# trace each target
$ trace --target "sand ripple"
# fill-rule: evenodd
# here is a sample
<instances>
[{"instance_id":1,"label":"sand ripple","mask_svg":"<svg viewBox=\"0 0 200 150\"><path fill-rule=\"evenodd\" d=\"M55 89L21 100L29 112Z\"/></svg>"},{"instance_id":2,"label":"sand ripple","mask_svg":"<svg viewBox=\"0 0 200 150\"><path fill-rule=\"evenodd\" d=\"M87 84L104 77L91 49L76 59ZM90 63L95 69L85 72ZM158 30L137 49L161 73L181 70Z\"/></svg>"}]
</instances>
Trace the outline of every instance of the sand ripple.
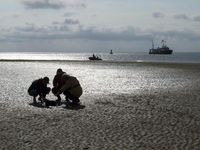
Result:
<instances>
[{"instance_id":1,"label":"sand ripple","mask_svg":"<svg viewBox=\"0 0 200 150\"><path fill-rule=\"evenodd\" d=\"M56 69L58 64L50 64L44 67L35 63L23 66L7 63L7 67L1 63L2 72L0 74L1 93L0 98L0 149L39 149L55 149L64 150L68 149L81 150L87 149L94 150L153 150L199 150L200 148L200 92L200 81L199 77L200 73L196 68L184 67L171 68L167 67L150 65L143 68L142 66L128 66L128 74L126 77L126 69L122 68L119 72L115 70L116 66L112 66L110 71L106 73L118 81L122 77L124 83L128 84L123 87L129 87L128 78L130 78L131 86L138 85L138 90L132 90L130 86L127 93L123 88L121 93L119 87L113 92L108 93L107 87L115 89L114 83L111 83L106 76L101 77L101 71L109 70L110 65L96 70L97 76L93 76L94 79L99 79L98 84L106 78L106 88L101 85L96 94L91 92L94 85L87 83L87 80L82 71L87 69L88 65L82 65L83 69L79 72L80 78L84 86L89 84L86 89L81 101L86 107L83 109L66 109L63 105L58 107L44 108L35 107L28 104L32 101L26 92L29 81L38 76L37 69L41 70L39 74L44 75L49 70L52 75ZM80 68L76 69L76 65L74 65L73 70L76 74ZM21 72L30 67L34 71ZM114 70L115 73L122 73L123 75L110 74ZM167 73L166 80L162 81L164 77L166 71ZM59 64L63 67L67 64ZM134 70L129 71L130 67ZM74 64L68 64L67 67ZM153 70L159 68L156 72ZM122 83L117 83L116 85L120 85ZM143 81L141 85L139 81ZM11 78L16 80L10 80Z\"/></svg>"}]
</instances>

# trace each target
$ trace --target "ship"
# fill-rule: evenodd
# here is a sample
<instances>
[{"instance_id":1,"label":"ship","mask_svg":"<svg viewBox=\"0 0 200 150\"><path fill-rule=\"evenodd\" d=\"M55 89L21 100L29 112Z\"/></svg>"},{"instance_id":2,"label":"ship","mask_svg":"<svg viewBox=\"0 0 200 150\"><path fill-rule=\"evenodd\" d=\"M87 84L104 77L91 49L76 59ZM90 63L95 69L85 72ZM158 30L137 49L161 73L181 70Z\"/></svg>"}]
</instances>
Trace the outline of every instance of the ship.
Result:
<instances>
[{"instance_id":1,"label":"ship","mask_svg":"<svg viewBox=\"0 0 200 150\"><path fill-rule=\"evenodd\" d=\"M149 51L149 54L172 54L173 52L173 50L169 49L170 48L166 45L166 41L164 40L161 41L162 45L162 47L154 48L154 44L152 39L152 47Z\"/></svg>"}]
</instances>

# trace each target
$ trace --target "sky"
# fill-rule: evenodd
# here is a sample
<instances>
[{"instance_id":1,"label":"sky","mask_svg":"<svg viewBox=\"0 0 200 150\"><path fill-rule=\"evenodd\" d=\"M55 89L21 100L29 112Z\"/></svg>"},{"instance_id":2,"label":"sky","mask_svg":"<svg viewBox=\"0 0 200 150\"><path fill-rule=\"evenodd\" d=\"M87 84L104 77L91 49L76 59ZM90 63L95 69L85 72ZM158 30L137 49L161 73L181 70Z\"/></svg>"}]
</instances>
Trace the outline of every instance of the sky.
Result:
<instances>
[{"instance_id":1,"label":"sky","mask_svg":"<svg viewBox=\"0 0 200 150\"><path fill-rule=\"evenodd\" d=\"M144 52L150 50L153 40L155 46L161 46L161 40L167 41L167 45L176 52L200 52L200 0L8 0L0 2L0 52L8 52L12 51L17 52L71 52L107 52L111 49L118 52Z\"/></svg>"}]
</instances>

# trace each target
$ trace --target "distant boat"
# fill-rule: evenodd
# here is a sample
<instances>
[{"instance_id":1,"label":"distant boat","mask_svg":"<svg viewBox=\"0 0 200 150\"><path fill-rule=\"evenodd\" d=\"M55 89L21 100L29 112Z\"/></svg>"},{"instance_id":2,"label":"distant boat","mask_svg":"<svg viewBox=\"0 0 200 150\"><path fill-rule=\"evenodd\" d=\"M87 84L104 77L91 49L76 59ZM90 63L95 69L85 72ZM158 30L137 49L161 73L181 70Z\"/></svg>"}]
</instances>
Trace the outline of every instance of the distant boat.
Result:
<instances>
[{"instance_id":1,"label":"distant boat","mask_svg":"<svg viewBox=\"0 0 200 150\"><path fill-rule=\"evenodd\" d=\"M93 56L92 56L87 59L92 60L102 60L99 56L95 56L93 53Z\"/></svg>"},{"instance_id":2,"label":"distant boat","mask_svg":"<svg viewBox=\"0 0 200 150\"><path fill-rule=\"evenodd\" d=\"M161 43L162 43L162 47L160 48L161 47L155 48L154 49L154 44L152 39L152 47L149 51L149 54L172 54L173 52L173 50L169 49L170 48L166 45L166 41L162 40Z\"/></svg>"},{"instance_id":3,"label":"distant boat","mask_svg":"<svg viewBox=\"0 0 200 150\"><path fill-rule=\"evenodd\" d=\"M112 48L110 51L110 54L113 54Z\"/></svg>"}]
</instances>

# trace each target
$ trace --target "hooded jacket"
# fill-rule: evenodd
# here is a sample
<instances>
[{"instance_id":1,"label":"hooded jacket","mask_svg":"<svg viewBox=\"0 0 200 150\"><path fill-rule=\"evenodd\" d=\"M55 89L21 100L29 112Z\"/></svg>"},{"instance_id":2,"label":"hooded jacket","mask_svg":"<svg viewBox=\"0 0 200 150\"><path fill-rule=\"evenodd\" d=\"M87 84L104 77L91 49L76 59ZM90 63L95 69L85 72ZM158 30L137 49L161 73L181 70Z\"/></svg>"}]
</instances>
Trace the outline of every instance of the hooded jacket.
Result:
<instances>
[{"instance_id":1,"label":"hooded jacket","mask_svg":"<svg viewBox=\"0 0 200 150\"><path fill-rule=\"evenodd\" d=\"M62 82L62 86L60 90L61 92L68 91L75 97L79 98L82 94L83 93L82 88L79 82L76 77L71 76L66 74L65 72L62 76L61 80Z\"/></svg>"},{"instance_id":2,"label":"hooded jacket","mask_svg":"<svg viewBox=\"0 0 200 150\"><path fill-rule=\"evenodd\" d=\"M59 89L62 85L62 75L66 73L64 72L60 73L62 74L56 74L53 80L53 86L58 88Z\"/></svg>"},{"instance_id":3,"label":"hooded jacket","mask_svg":"<svg viewBox=\"0 0 200 150\"><path fill-rule=\"evenodd\" d=\"M33 81L31 85L28 89L28 93L29 92L32 90L37 90L38 93L44 93L45 92L47 88L47 84L43 83L43 79L41 77L40 79Z\"/></svg>"}]
</instances>

